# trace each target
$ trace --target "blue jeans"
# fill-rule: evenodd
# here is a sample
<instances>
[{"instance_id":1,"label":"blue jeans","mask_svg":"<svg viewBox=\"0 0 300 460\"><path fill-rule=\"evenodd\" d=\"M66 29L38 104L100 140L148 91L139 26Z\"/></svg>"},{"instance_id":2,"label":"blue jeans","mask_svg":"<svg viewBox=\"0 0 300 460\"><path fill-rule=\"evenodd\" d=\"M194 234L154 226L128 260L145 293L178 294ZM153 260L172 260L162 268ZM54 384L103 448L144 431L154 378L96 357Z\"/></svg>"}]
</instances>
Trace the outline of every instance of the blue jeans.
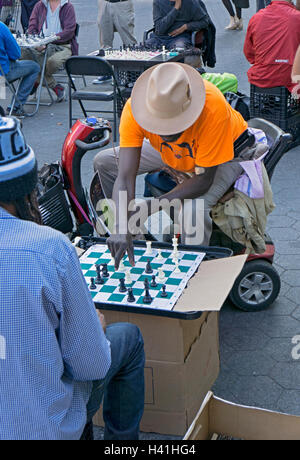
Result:
<instances>
[{"instance_id":1,"label":"blue jeans","mask_svg":"<svg viewBox=\"0 0 300 460\"><path fill-rule=\"evenodd\" d=\"M20 107L20 102L22 106L25 104L30 93L33 88L34 84L37 80L40 72L40 66L36 62L28 60L21 61L10 61L10 71L6 75L7 80L10 82L16 81L17 79L22 78L18 93L18 99L15 104L15 108Z\"/></svg>"},{"instance_id":2,"label":"blue jeans","mask_svg":"<svg viewBox=\"0 0 300 460\"><path fill-rule=\"evenodd\" d=\"M145 41L145 46L150 48L153 47L160 47L165 46L169 50L177 48L192 48L191 33L189 32L185 32L176 37L172 37L167 35L165 36L159 36L154 33L153 32L149 39Z\"/></svg>"},{"instance_id":3,"label":"blue jeans","mask_svg":"<svg viewBox=\"0 0 300 460\"><path fill-rule=\"evenodd\" d=\"M95 414L99 410L103 397L103 416L105 424L104 440L137 440L139 435L139 426L144 410L144 365L145 363L143 339L139 330L136 326L126 323L116 323L107 327L106 335L111 344L111 349L112 363L107 375L103 380L93 382L93 389L87 407L87 423L90 422Z\"/></svg>"}]
</instances>

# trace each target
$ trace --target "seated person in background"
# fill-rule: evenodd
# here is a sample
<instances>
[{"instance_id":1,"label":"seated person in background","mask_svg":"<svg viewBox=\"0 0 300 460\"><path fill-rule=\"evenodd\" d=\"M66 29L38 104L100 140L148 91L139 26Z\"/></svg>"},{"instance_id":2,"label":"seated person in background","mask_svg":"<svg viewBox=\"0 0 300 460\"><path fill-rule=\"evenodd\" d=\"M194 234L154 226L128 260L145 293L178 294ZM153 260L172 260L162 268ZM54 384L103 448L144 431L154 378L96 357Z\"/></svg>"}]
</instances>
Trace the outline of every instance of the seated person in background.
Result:
<instances>
[{"instance_id":1,"label":"seated person in background","mask_svg":"<svg viewBox=\"0 0 300 460\"><path fill-rule=\"evenodd\" d=\"M209 18L204 4L199 0L154 0L153 5L153 18L155 30L151 37L146 42L146 46L151 47L160 47L164 46L168 49L181 48L188 48L192 46L191 36L191 32L207 28L209 24Z\"/></svg>"},{"instance_id":2,"label":"seated person in background","mask_svg":"<svg viewBox=\"0 0 300 460\"><path fill-rule=\"evenodd\" d=\"M40 0L35 6L31 15L28 30L28 34L40 34L42 31L46 37L55 34L60 38L55 43L48 45L48 55L45 73L45 78L50 89L54 91L57 97L57 102L62 102L65 98L65 88L61 85L57 83L53 75L62 69L67 59L73 55L78 55L78 45L75 34L76 32L76 24L75 9L69 0ZM42 66L45 51L45 47L33 50L25 49L22 50L22 59L32 58Z\"/></svg>"},{"instance_id":3,"label":"seated person in background","mask_svg":"<svg viewBox=\"0 0 300 460\"><path fill-rule=\"evenodd\" d=\"M252 65L248 72L248 78L250 83L256 86L264 88L268 88L280 86L284 86L291 92L294 86L291 79L291 71L297 49L300 43L300 13L290 0L273 0L271 4L254 15L250 20L244 46L244 53L247 59Z\"/></svg>"},{"instance_id":4,"label":"seated person in background","mask_svg":"<svg viewBox=\"0 0 300 460\"><path fill-rule=\"evenodd\" d=\"M105 439L116 439L123 440L138 439L140 421L144 406L144 356L143 341L139 329L134 325L125 323L111 324L106 329L103 315L96 310L84 278L75 249L70 242L62 233L42 225L35 190L37 182L37 164L33 150L25 142L18 121L12 118L3 118L0 128L0 142L2 146L0 161L0 322L0 386L1 440L79 440L84 432L84 440L92 440L92 418L99 408L105 391L103 412L105 424Z\"/></svg>"},{"instance_id":5,"label":"seated person in background","mask_svg":"<svg viewBox=\"0 0 300 460\"><path fill-rule=\"evenodd\" d=\"M17 97L12 114L13 116L24 117L25 113L23 107L26 102L28 97L34 86L36 80L40 71L39 65L35 62L31 60L19 60L21 56L21 50L15 39L7 26L0 21L0 62L2 69L0 74L4 73L6 78L9 82L13 82L18 79L22 78ZM7 113L10 113L10 107L7 108Z\"/></svg>"}]
</instances>

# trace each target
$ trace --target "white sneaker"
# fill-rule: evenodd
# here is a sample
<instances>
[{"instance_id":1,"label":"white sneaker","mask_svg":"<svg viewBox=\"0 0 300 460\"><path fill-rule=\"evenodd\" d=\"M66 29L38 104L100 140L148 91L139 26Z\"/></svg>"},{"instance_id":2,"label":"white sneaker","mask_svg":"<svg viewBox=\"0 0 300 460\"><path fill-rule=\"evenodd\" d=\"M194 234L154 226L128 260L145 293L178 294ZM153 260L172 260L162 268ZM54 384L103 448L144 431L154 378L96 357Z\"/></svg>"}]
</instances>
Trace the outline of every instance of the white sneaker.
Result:
<instances>
[{"instance_id":1,"label":"white sneaker","mask_svg":"<svg viewBox=\"0 0 300 460\"><path fill-rule=\"evenodd\" d=\"M236 21L239 21L237 17L236 16L234 17L230 17L230 23L225 28L225 30L233 30L237 29L238 26L238 22Z\"/></svg>"}]
</instances>

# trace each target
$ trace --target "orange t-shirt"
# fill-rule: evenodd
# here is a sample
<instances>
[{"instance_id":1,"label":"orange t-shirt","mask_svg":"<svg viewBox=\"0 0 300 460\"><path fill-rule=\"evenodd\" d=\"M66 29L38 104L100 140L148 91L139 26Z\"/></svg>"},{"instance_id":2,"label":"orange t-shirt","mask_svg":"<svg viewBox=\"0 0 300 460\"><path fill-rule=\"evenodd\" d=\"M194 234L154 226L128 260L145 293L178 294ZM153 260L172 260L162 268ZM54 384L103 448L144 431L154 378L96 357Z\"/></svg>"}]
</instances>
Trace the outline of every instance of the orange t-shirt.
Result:
<instances>
[{"instance_id":1,"label":"orange t-shirt","mask_svg":"<svg viewBox=\"0 0 300 460\"><path fill-rule=\"evenodd\" d=\"M131 100L129 99L126 104L123 111L120 124L120 147L141 147L145 138L149 140L150 143L161 155L163 162L176 170L184 172L194 172L195 166L204 167L210 167L225 163L233 159L234 155L233 145L235 140L247 129L248 125L240 113L236 111L228 104L223 95L217 87L208 81L204 81L206 92L206 99L204 108L200 116L192 126L184 131L180 138L175 142L164 142L160 136L149 132L140 127L133 116L131 108Z\"/></svg>"}]
</instances>

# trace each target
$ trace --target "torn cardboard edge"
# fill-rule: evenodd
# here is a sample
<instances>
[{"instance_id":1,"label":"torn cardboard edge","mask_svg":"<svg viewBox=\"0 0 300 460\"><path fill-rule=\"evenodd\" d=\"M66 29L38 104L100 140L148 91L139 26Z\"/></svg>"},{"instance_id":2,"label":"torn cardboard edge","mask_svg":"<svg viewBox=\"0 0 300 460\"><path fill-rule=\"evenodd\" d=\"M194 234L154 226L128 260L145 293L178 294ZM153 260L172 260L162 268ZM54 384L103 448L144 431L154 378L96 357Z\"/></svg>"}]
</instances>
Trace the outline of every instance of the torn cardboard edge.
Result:
<instances>
[{"instance_id":1,"label":"torn cardboard edge","mask_svg":"<svg viewBox=\"0 0 300 460\"><path fill-rule=\"evenodd\" d=\"M217 397L210 391L207 394L194 420L182 440L209 440L214 433L239 439L248 440L300 440L300 416L290 415L261 408L245 406L230 402Z\"/></svg>"},{"instance_id":2,"label":"torn cardboard edge","mask_svg":"<svg viewBox=\"0 0 300 460\"><path fill-rule=\"evenodd\" d=\"M247 255L238 255L238 256L223 258L202 262L197 272L190 280L186 288L172 311L180 312L203 311L220 311L225 301L231 290L236 279L239 275L247 259Z\"/></svg>"}]
</instances>

